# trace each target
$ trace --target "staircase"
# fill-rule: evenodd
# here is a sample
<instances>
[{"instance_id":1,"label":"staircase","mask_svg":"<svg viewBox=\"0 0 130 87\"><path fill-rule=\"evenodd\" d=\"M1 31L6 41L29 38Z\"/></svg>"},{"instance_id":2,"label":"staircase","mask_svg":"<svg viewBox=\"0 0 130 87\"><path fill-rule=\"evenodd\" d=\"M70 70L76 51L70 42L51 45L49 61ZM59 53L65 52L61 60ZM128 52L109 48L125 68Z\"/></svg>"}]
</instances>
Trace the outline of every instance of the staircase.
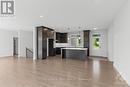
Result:
<instances>
[{"instance_id":1,"label":"staircase","mask_svg":"<svg viewBox=\"0 0 130 87\"><path fill-rule=\"evenodd\" d=\"M33 58L33 49L27 48L26 49L26 58Z\"/></svg>"}]
</instances>

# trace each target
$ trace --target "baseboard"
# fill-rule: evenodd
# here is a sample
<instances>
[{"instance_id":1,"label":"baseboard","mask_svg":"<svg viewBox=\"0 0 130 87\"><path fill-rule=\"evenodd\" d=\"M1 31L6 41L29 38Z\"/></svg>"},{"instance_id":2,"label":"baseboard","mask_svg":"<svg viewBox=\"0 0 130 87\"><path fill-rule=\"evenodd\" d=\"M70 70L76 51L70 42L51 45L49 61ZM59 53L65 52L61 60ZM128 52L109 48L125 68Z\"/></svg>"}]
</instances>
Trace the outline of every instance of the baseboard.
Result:
<instances>
[{"instance_id":1,"label":"baseboard","mask_svg":"<svg viewBox=\"0 0 130 87\"><path fill-rule=\"evenodd\" d=\"M99 56L95 56L91 55L88 57L92 57L103 58L107 58L109 57Z\"/></svg>"},{"instance_id":2,"label":"baseboard","mask_svg":"<svg viewBox=\"0 0 130 87\"><path fill-rule=\"evenodd\" d=\"M115 70L119 75L118 78L123 78L121 80L128 84L129 87L130 87L130 84L127 80L123 74L120 74L122 73L118 71L120 71L116 65L114 63L113 66Z\"/></svg>"},{"instance_id":3,"label":"baseboard","mask_svg":"<svg viewBox=\"0 0 130 87\"><path fill-rule=\"evenodd\" d=\"M12 55L10 56L0 56L0 58L5 58L14 57Z\"/></svg>"}]
</instances>

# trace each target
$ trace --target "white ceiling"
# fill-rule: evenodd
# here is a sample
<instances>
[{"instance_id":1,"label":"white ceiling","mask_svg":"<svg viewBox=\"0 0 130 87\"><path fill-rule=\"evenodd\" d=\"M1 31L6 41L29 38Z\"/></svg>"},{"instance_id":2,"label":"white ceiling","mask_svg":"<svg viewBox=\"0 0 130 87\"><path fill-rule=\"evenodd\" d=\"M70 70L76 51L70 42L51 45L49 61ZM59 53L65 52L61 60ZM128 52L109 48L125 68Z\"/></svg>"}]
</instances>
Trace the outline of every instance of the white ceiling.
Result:
<instances>
[{"instance_id":1,"label":"white ceiling","mask_svg":"<svg viewBox=\"0 0 130 87\"><path fill-rule=\"evenodd\" d=\"M72 30L80 30L91 29L95 27L99 28L100 29L106 29L112 21L115 16L120 9L123 5L126 0L15 0L15 16L13 17L0 17L0 29L10 29L17 30L15 29L26 30L32 30L33 28L33 27L41 25L53 28L57 30L58 31L64 31L62 32L68 31L68 28L70 28L70 32ZM43 18L40 18L40 16L43 16Z\"/></svg>"}]
</instances>

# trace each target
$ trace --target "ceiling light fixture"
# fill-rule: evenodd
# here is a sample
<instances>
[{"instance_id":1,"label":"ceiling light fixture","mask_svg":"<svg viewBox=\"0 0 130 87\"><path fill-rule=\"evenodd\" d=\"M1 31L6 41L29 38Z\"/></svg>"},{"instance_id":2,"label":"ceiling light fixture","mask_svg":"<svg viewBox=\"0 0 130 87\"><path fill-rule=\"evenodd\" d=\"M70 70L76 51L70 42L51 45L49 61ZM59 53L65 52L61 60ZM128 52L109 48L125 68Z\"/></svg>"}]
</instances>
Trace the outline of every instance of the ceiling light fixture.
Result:
<instances>
[{"instance_id":1,"label":"ceiling light fixture","mask_svg":"<svg viewBox=\"0 0 130 87\"><path fill-rule=\"evenodd\" d=\"M40 17L41 18L43 18L42 14Z\"/></svg>"},{"instance_id":2,"label":"ceiling light fixture","mask_svg":"<svg viewBox=\"0 0 130 87\"><path fill-rule=\"evenodd\" d=\"M96 28L92 28L95 30L99 29L95 27Z\"/></svg>"}]
</instances>

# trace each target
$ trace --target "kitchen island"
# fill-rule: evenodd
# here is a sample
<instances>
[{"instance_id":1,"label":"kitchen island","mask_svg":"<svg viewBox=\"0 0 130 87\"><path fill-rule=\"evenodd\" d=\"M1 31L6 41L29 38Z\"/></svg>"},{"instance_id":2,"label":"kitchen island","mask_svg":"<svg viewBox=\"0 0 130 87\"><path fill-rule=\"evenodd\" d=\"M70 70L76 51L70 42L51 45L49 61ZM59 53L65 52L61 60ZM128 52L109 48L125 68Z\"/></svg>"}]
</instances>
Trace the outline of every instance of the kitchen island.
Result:
<instances>
[{"instance_id":1,"label":"kitchen island","mask_svg":"<svg viewBox=\"0 0 130 87\"><path fill-rule=\"evenodd\" d=\"M61 55L62 59L65 58L78 59L82 60L86 60L88 57L87 56L87 52L88 48L62 48L61 51Z\"/></svg>"}]
</instances>

